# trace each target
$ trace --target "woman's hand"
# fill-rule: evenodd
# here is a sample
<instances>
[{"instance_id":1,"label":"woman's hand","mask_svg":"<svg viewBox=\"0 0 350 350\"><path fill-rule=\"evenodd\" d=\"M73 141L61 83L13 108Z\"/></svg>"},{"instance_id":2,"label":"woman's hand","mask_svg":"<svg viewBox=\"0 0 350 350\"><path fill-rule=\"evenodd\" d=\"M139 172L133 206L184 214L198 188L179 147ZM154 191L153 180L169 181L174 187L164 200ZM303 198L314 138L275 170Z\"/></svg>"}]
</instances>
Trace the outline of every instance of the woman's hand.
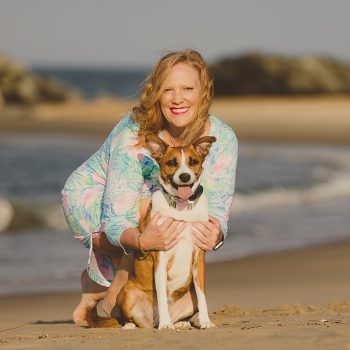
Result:
<instances>
[{"instance_id":1,"label":"woman's hand","mask_svg":"<svg viewBox=\"0 0 350 350\"><path fill-rule=\"evenodd\" d=\"M209 221L199 221L192 223L193 231L192 231L194 242L198 247L204 250L213 250L218 243L222 240L223 234L221 230L220 223L215 217L209 216Z\"/></svg>"},{"instance_id":2,"label":"woman's hand","mask_svg":"<svg viewBox=\"0 0 350 350\"><path fill-rule=\"evenodd\" d=\"M187 224L181 221L177 221L171 218L166 218L162 223L158 225L158 221L161 216L158 211L152 218L141 235L139 239L141 248L145 251L150 250L159 250L163 251L171 249L174 246L180 241L182 237L180 234L184 229Z\"/></svg>"}]
</instances>

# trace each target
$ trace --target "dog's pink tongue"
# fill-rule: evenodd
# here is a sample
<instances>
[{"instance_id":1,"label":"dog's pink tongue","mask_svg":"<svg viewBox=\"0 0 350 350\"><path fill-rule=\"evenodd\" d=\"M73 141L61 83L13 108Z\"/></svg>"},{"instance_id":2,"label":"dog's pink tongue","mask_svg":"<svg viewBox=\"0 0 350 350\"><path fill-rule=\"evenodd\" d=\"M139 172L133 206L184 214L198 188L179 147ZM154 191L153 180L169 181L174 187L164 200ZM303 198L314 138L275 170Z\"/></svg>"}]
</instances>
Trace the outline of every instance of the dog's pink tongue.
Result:
<instances>
[{"instance_id":1,"label":"dog's pink tongue","mask_svg":"<svg viewBox=\"0 0 350 350\"><path fill-rule=\"evenodd\" d=\"M186 200L193 194L192 190L190 186L180 186L182 187L178 187L178 195L181 199Z\"/></svg>"}]
</instances>

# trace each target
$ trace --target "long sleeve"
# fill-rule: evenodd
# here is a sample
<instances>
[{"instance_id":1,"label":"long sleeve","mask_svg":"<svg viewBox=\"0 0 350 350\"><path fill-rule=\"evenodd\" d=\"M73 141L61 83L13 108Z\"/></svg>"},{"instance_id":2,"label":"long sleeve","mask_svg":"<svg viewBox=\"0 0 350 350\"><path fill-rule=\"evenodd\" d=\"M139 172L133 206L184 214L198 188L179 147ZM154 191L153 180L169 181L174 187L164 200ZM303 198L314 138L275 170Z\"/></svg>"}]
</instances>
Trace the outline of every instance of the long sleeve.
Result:
<instances>
[{"instance_id":1,"label":"long sleeve","mask_svg":"<svg viewBox=\"0 0 350 350\"><path fill-rule=\"evenodd\" d=\"M141 165L137 157L137 152L134 146L136 142L135 134L128 126L114 135L109 152L110 156L103 202L103 211L101 221L101 229L106 233L107 237L111 243L120 246L120 237L123 231L129 228L138 226L141 192L144 182Z\"/></svg>"},{"instance_id":2,"label":"long sleeve","mask_svg":"<svg viewBox=\"0 0 350 350\"><path fill-rule=\"evenodd\" d=\"M220 121L219 127L213 135L217 137L217 141L213 145L209 155L205 162L204 167L206 168L203 185L205 193L208 199L208 203L209 215L213 216L219 220L225 239L226 238L228 227L228 222L231 204L232 204L235 187L236 168L238 152L238 144L237 139L232 129L222 122Z\"/></svg>"}]
</instances>

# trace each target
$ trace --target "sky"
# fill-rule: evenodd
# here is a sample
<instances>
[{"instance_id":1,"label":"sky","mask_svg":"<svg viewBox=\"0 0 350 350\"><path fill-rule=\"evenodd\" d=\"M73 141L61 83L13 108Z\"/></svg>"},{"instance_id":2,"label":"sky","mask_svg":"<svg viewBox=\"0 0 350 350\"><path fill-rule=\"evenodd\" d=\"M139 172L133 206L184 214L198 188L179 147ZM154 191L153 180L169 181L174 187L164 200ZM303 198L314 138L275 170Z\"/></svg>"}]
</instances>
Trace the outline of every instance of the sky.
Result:
<instances>
[{"instance_id":1,"label":"sky","mask_svg":"<svg viewBox=\"0 0 350 350\"><path fill-rule=\"evenodd\" d=\"M303 55L318 54L336 57L350 62L350 46L349 42L350 24L350 1L344 0L152 0L0 0L0 52L7 54L27 65L106 67L150 67L163 55L170 51L188 48L193 48L201 52L209 63L224 56L230 56L252 51L291 55Z\"/></svg>"}]
</instances>

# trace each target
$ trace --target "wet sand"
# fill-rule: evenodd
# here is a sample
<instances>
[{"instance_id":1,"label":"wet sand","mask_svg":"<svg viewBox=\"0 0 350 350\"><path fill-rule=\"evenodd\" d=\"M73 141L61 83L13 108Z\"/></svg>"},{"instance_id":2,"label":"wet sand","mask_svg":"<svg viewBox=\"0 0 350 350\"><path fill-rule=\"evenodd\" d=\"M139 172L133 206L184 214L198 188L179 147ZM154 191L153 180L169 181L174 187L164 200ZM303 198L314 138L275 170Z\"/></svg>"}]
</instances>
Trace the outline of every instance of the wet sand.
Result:
<instances>
[{"instance_id":1,"label":"wet sand","mask_svg":"<svg viewBox=\"0 0 350 350\"><path fill-rule=\"evenodd\" d=\"M207 269L207 295L212 319L219 327L214 330L200 330L196 328L191 330L171 331L141 330L127 331L119 329L92 329L74 326L71 320L71 312L79 297L79 293L44 294L4 297L0 299L1 320L0 325L0 349L26 349L30 348L61 349L69 348L82 349L104 349L115 347L126 349L147 348L164 348L171 349L192 348L215 349L267 349L271 350L292 349L350 349L350 281L349 277L350 261L350 243L340 243L326 246L252 257L226 262L210 264ZM194 317L194 324L198 318Z\"/></svg>"}]
</instances>

